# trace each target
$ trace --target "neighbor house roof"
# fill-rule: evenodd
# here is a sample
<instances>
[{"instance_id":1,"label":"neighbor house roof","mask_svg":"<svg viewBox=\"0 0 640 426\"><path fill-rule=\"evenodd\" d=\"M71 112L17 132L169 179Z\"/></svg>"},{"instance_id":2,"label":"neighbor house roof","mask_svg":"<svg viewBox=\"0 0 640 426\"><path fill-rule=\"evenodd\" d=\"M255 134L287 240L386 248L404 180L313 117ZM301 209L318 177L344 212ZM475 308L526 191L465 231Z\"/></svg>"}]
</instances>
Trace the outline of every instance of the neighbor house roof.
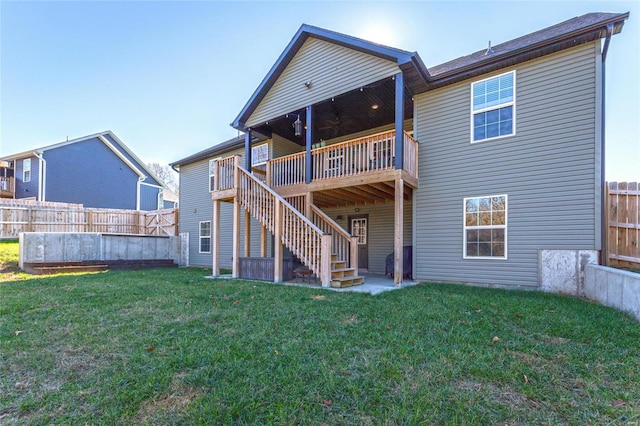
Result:
<instances>
[{"instance_id":1,"label":"neighbor house roof","mask_svg":"<svg viewBox=\"0 0 640 426\"><path fill-rule=\"evenodd\" d=\"M164 182L160 179L110 130L101 132L41 147L2 157L5 160L16 160L42 154L43 152L92 139L97 138L116 154L126 165L142 178L148 176L165 187ZM108 136L117 144L119 148L114 147L112 143L104 136ZM123 153L123 151L134 160L136 164L130 161Z\"/></svg>"},{"instance_id":2,"label":"neighbor house roof","mask_svg":"<svg viewBox=\"0 0 640 426\"><path fill-rule=\"evenodd\" d=\"M303 24L292 39L241 111L231 124L235 129L244 130L244 124L254 111L308 38L313 37L392 61L397 63L405 75L405 85L414 93L419 93L531 59L601 38L606 35L607 25L613 25L613 34L620 32L625 21L629 17L629 12L620 14L610 13L589 13L492 47L492 53L486 55L487 49L427 69L418 54L378 44L343 34Z\"/></svg>"}]
</instances>

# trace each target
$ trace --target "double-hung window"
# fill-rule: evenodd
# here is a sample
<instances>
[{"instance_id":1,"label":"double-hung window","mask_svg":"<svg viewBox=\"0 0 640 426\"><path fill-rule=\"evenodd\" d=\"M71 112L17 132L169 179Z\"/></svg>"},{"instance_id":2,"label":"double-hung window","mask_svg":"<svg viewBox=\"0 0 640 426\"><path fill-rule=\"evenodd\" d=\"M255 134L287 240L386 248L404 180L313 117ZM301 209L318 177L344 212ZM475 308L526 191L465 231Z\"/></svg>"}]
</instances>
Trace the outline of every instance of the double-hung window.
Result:
<instances>
[{"instance_id":1,"label":"double-hung window","mask_svg":"<svg viewBox=\"0 0 640 426\"><path fill-rule=\"evenodd\" d=\"M497 195L484 197L464 198L464 258L480 258L507 259L507 195Z\"/></svg>"},{"instance_id":2,"label":"double-hung window","mask_svg":"<svg viewBox=\"0 0 640 426\"><path fill-rule=\"evenodd\" d=\"M513 135L515 134L515 70L507 73L472 83L471 116L471 143L475 142Z\"/></svg>"},{"instance_id":3,"label":"double-hung window","mask_svg":"<svg viewBox=\"0 0 640 426\"><path fill-rule=\"evenodd\" d=\"M23 162L23 182L30 182L31 180L31 160L30 158L28 159L24 159Z\"/></svg>"},{"instance_id":4,"label":"double-hung window","mask_svg":"<svg viewBox=\"0 0 640 426\"><path fill-rule=\"evenodd\" d=\"M258 166L266 164L266 163L269 158L269 146L267 142L263 144L257 145L252 147L252 166Z\"/></svg>"},{"instance_id":5,"label":"double-hung window","mask_svg":"<svg viewBox=\"0 0 640 426\"><path fill-rule=\"evenodd\" d=\"M211 221L200 221L199 224L199 253L211 253Z\"/></svg>"}]
</instances>

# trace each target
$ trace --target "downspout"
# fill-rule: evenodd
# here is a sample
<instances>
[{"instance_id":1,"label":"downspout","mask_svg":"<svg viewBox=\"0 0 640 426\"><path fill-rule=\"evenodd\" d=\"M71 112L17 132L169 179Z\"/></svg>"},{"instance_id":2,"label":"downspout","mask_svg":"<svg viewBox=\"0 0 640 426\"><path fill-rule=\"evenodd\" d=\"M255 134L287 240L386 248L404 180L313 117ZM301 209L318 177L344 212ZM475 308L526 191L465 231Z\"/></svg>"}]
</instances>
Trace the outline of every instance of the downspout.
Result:
<instances>
[{"instance_id":1,"label":"downspout","mask_svg":"<svg viewBox=\"0 0 640 426\"><path fill-rule=\"evenodd\" d=\"M46 161L44 158L43 153L34 152L35 156L39 159L39 169L38 192L38 201L46 201Z\"/></svg>"},{"instance_id":2,"label":"downspout","mask_svg":"<svg viewBox=\"0 0 640 426\"><path fill-rule=\"evenodd\" d=\"M138 177L137 186L136 205L136 210L140 210L140 204L141 188L141 184L146 178L146 176L140 176Z\"/></svg>"},{"instance_id":3,"label":"downspout","mask_svg":"<svg viewBox=\"0 0 640 426\"><path fill-rule=\"evenodd\" d=\"M607 190L606 186L605 161L605 103L606 71L605 62L610 42L615 26L611 23L607 25L606 36L601 55L601 138L600 142L601 158L601 243L601 263L606 266L608 265L608 243L607 239L608 235L607 211L606 198Z\"/></svg>"}]
</instances>

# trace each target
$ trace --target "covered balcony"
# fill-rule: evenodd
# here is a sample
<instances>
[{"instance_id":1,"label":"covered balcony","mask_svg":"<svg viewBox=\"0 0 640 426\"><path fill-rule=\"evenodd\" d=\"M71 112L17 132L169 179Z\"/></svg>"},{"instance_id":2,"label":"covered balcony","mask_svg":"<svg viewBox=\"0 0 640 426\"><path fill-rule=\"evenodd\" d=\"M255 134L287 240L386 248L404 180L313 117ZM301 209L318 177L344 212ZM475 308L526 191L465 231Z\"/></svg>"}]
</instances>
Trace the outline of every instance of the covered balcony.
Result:
<instances>
[{"instance_id":1,"label":"covered balcony","mask_svg":"<svg viewBox=\"0 0 640 426\"><path fill-rule=\"evenodd\" d=\"M310 193L314 193L314 203L320 207L371 202L385 202L394 198L395 180L401 178L411 188L418 188L418 144L407 132L403 132L404 146L402 168L397 170L395 161L396 145L396 132L391 130L327 146L321 146L311 150L311 179L307 179L305 164L307 153L301 152L267 161L264 181L283 197L301 196Z\"/></svg>"}]
</instances>

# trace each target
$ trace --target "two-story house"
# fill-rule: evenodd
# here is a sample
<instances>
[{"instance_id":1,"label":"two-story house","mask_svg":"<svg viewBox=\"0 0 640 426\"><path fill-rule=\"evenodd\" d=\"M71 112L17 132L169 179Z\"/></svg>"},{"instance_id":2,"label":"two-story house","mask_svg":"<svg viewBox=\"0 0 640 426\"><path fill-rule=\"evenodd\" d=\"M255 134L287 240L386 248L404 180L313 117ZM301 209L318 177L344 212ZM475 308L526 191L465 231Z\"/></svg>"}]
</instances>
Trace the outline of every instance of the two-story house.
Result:
<instances>
[{"instance_id":1,"label":"two-story house","mask_svg":"<svg viewBox=\"0 0 640 426\"><path fill-rule=\"evenodd\" d=\"M385 273L385 256L394 252L393 275L397 285L404 277L403 246L413 246L411 276L422 281L460 282L520 288L541 288L546 271L562 269L563 265L596 261L605 241L603 234L605 66L612 36L620 32L629 13L590 13L428 69L417 54L307 25L301 27L231 125L246 135L174 163L180 170L181 229L190 231L194 264L212 265L215 276L223 266L232 268L234 276L247 275L241 261L255 257L272 257L274 281L283 280L283 253L288 250L316 273L325 287L362 283L358 270ZM581 271L569 270L572 280Z\"/></svg>"},{"instance_id":2,"label":"two-story house","mask_svg":"<svg viewBox=\"0 0 640 426\"><path fill-rule=\"evenodd\" d=\"M7 165L7 175L12 175L6 178L6 198L28 198L40 201L50 201L82 204L86 207L145 210L164 209L163 193L165 186L141 160L111 131L102 132L26 151L1 158L0 165Z\"/></svg>"}]
</instances>

